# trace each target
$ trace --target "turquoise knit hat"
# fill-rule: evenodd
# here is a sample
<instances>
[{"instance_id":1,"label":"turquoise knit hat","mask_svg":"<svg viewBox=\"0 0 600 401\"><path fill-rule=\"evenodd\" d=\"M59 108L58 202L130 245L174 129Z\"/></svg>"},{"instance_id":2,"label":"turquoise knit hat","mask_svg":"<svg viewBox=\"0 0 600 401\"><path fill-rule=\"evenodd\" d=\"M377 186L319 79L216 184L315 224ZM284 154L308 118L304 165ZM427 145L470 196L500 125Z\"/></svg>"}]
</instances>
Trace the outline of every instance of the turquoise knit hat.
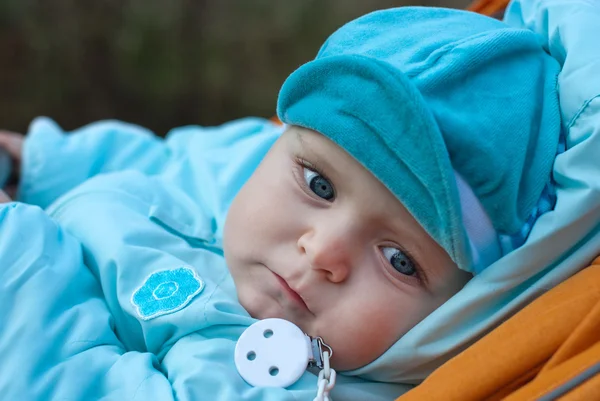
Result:
<instances>
[{"instance_id":1,"label":"turquoise knit hat","mask_svg":"<svg viewBox=\"0 0 600 401\"><path fill-rule=\"evenodd\" d=\"M323 45L316 58L291 74L282 86L278 101L278 116L286 124L302 126L322 133L347 151L389 188L431 236L442 246L461 269L477 273L524 242L535 219L553 206L551 168L558 148L561 126L556 84L559 65L540 48L536 35L529 31L511 28L499 21L470 12L437 8L405 7L374 12L347 24L334 33Z\"/></svg>"}]
</instances>

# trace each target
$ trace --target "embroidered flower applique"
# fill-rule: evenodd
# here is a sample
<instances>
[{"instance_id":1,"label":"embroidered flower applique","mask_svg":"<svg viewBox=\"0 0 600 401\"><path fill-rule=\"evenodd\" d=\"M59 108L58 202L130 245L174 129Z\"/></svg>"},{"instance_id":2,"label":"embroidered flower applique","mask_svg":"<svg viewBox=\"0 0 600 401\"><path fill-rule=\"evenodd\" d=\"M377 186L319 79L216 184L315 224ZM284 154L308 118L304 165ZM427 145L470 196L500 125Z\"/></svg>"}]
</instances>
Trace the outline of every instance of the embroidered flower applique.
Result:
<instances>
[{"instance_id":1,"label":"embroidered flower applique","mask_svg":"<svg viewBox=\"0 0 600 401\"><path fill-rule=\"evenodd\" d=\"M204 289L204 281L197 275L195 271L187 267L181 267L173 270L166 270L155 272L148 276L143 285L134 292L131 299L132 304L135 306L138 314L143 320L149 320L159 316L175 312L182 309L189 304L194 297Z\"/></svg>"}]
</instances>

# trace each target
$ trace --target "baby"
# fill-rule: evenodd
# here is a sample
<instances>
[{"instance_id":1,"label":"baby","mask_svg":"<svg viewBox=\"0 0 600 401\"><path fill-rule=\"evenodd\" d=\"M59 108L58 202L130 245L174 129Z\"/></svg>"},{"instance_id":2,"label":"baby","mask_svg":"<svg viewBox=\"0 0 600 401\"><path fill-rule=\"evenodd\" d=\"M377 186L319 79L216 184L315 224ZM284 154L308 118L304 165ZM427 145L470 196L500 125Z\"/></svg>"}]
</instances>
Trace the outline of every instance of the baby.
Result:
<instances>
[{"instance_id":1,"label":"baby","mask_svg":"<svg viewBox=\"0 0 600 401\"><path fill-rule=\"evenodd\" d=\"M471 279L523 244L538 217L554 207L555 195L550 169L560 146L561 123L555 82L560 66L541 49L534 34L476 14L446 9L404 8L375 12L343 26L326 41L315 60L303 65L285 81L278 98L278 115L284 126L257 119L245 119L214 128L184 127L171 131L164 142L141 128L118 122L94 123L67 136L53 121L41 117L32 123L21 153L18 134L2 133L0 144L22 163L18 200L47 209L11 202L0 207L0 258L1 262L0 313L1 394L20 399L313 400L317 378L308 372L289 388L252 388L237 375L233 360L235 344L243 330L257 319L279 317L294 323L310 336L320 336L333 350L332 366L342 372L332 396L342 399L393 399L401 388L367 382L411 383L419 379L403 366L407 354L419 354L418 348L399 348L400 340L422 321L440 318L433 314ZM6 373L10 365L24 370L17 375ZM429 371L444 361L430 362Z\"/></svg>"}]
</instances>

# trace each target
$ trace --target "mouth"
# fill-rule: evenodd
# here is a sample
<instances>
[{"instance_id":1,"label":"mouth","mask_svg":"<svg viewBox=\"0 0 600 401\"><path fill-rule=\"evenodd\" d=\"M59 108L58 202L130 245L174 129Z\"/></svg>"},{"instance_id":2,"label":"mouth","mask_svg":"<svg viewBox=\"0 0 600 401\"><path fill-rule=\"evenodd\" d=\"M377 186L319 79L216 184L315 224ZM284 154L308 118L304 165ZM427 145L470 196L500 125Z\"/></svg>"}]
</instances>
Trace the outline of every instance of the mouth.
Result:
<instances>
[{"instance_id":1,"label":"mouth","mask_svg":"<svg viewBox=\"0 0 600 401\"><path fill-rule=\"evenodd\" d=\"M283 290L288 297L295 303L304 309L312 314L312 313L306 304L303 298L294 290L293 290L283 278L277 274L273 272L273 273L280 284Z\"/></svg>"}]
</instances>

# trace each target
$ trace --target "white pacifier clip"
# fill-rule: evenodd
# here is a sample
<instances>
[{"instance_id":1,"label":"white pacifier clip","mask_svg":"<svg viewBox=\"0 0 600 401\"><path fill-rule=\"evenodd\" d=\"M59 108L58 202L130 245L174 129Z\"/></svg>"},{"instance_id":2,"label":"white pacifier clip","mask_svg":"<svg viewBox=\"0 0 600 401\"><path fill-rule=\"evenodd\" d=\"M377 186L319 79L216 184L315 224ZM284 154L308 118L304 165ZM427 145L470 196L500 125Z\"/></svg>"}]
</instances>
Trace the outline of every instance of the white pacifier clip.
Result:
<instances>
[{"instance_id":1,"label":"white pacifier clip","mask_svg":"<svg viewBox=\"0 0 600 401\"><path fill-rule=\"evenodd\" d=\"M295 383L302 375L307 368L316 368L321 369L318 376L317 395L314 401L331 401L329 394L335 385L336 377L336 371L330 367L329 359L333 354L332 349L319 337L311 337L302 332L299 327L284 319L273 318L258 321L247 328L240 337L236 345L234 357L236 367L241 377L249 384L255 387L287 387Z\"/></svg>"}]
</instances>

